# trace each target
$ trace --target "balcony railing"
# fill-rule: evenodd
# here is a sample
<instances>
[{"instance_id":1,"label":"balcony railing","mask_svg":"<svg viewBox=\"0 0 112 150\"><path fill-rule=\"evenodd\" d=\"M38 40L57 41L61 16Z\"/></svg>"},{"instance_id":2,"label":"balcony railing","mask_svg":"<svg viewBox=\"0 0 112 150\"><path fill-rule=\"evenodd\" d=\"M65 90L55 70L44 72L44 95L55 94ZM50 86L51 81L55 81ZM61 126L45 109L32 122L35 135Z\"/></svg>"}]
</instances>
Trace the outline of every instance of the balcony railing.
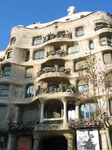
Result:
<instances>
[{"instance_id":1,"label":"balcony railing","mask_svg":"<svg viewBox=\"0 0 112 150\"><path fill-rule=\"evenodd\" d=\"M37 77L38 77L45 73L54 72L62 72L66 74L70 74L71 69L67 68L67 69L64 67L60 67L56 66L54 67L46 67L41 70L42 71L37 72Z\"/></svg>"},{"instance_id":2,"label":"balcony railing","mask_svg":"<svg viewBox=\"0 0 112 150\"><path fill-rule=\"evenodd\" d=\"M39 86L36 92L36 95L44 93L50 93L63 92L67 92L76 93L77 91L75 87L73 86L75 85L71 85L60 83L62 84L57 85L59 86L51 85L46 88L40 88Z\"/></svg>"},{"instance_id":3,"label":"balcony railing","mask_svg":"<svg viewBox=\"0 0 112 150\"><path fill-rule=\"evenodd\" d=\"M72 33L68 31L64 32L61 32L55 35L56 34L50 34L52 33L47 34L44 38L43 36L43 42L49 41L49 40L57 38L72 38Z\"/></svg>"},{"instance_id":4,"label":"balcony railing","mask_svg":"<svg viewBox=\"0 0 112 150\"><path fill-rule=\"evenodd\" d=\"M110 25L103 23L100 24L95 26L97 27L93 29L96 31L103 28L112 28L112 24L108 24Z\"/></svg>"},{"instance_id":5,"label":"balcony railing","mask_svg":"<svg viewBox=\"0 0 112 150\"><path fill-rule=\"evenodd\" d=\"M47 52L46 57L50 56L51 55L55 56L54 55L66 56L67 54L63 49L63 52L60 48L59 50L53 50L49 52Z\"/></svg>"},{"instance_id":6,"label":"balcony railing","mask_svg":"<svg viewBox=\"0 0 112 150\"><path fill-rule=\"evenodd\" d=\"M9 131L19 131L17 130L21 131L24 131L33 130L36 124L39 124L39 119L34 119L36 120L32 120L28 122L14 122L10 121L9 124Z\"/></svg>"},{"instance_id":7,"label":"balcony railing","mask_svg":"<svg viewBox=\"0 0 112 150\"><path fill-rule=\"evenodd\" d=\"M94 127L100 128L104 127L105 122L106 124L106 126L110 124L110 122L108 122L112 119L109 119L107 112L102 112L102 113L97 115L97 117L86 118L82 118L71 120L68 122L69 127L73 129L89 128L96 128Z\"/></svg>"},{"instance_id":8,"label":"balcony railing","mask_svg":"<svg viewBox=\"0 0 112 150\"><path fill-rule=\"evenodd\" d=\"M53 119L51 120L45 120L44 119L43 124L62 124L64 122L62 121L64 120L60 119L55 120L55 117L53 121Z\"/></svg>"}]
</instances>

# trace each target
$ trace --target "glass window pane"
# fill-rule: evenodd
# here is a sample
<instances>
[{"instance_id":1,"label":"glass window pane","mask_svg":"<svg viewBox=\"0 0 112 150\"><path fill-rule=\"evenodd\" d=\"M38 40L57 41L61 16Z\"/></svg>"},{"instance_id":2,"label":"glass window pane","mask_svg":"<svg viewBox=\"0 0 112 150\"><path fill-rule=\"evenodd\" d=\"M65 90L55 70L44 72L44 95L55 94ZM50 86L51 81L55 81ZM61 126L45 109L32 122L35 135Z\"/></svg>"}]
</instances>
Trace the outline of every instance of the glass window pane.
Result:
<instances>
[{"instance_id":1,"label":"glass window pane","mask_svg":"<svg viewBox=\"0 0 112 150\"><path fill-rule=\"evenodd\" d=\"M39 59L43 59L44 57L44 50L36 52L34 54L34 60Z\"/></svg>"},{"instance_id":2,"label":"glass window pane","mask_svg":"<svg viewBox=\"0 0 112 150\"><path fill-rule=\"evenodd\" d=\"M95 109L95 104L91 103L90 106L90 117L94 117Z\"/></svg>"},{"instance_id":3,"label":"glass window pane","mask_svg":"<svg viewBox=\"0 0 112 150\"><path fill-rule=\"evenodd\" d=\"M84 105L81 105L80 112L81 118L84 118Z\"/></svg>"},{"instance_id":4,"label":"glass window pane","mask_svg":"<svg viewBox=\"0 0 112 150\"><path fill-rule=\"evenodd\" d=\"M89 104L85 104L86 116L86 118L89 118Z\"/></svg>"}]
</instances>

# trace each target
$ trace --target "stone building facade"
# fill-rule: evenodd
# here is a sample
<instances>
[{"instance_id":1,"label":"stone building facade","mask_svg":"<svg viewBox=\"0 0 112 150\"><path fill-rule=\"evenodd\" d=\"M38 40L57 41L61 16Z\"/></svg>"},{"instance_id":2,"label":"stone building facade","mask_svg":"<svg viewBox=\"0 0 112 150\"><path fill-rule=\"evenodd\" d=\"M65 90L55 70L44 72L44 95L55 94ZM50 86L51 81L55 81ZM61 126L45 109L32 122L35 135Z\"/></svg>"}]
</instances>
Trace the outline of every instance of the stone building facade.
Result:
<instances>
[{"instance_id":1,"label":"stone building facade","mask_svg":"<svg viewBox=\"0 0 112 150\"><path fill-rule=\"evenodd\" d=\"M83 12L75 13L75 10L72 6L67 16L47 23L42 24L38 22L25 27L21 25L12 28L9 42L4 51L0 51L0 71L1 75L0 82L0 134L1 150L52 150L83 150L88 148L98 150L108 150L108 142L105 130L100 127L94 125L93 129L90 125L86 128L80 127L76 129L71 128L69 125L70 120L88 119L94 116L94 112L92 108L96 108L96 103L93 101L82 102L80 103L77 98L76 90L83 93L92 92L91 85L86 79L79 79L80 66L82 66L84 72L88 68L86 60L90 53L96 55L98 60L100 59L100 64L99 69L106 67L111 69L112 57L112 18L111 14L102 11L90 12ZM112 108L111 93L109 99L106 99L106 111L111 119ZM99 98L97 95L98 102L101 102L105 95L102 93ZM109 137L111 140L112 128L110 121L109 132ZM111 80L109 83L111 89ZM94 137L97 141L93 141Z\"/></svg>"}]
</instances>

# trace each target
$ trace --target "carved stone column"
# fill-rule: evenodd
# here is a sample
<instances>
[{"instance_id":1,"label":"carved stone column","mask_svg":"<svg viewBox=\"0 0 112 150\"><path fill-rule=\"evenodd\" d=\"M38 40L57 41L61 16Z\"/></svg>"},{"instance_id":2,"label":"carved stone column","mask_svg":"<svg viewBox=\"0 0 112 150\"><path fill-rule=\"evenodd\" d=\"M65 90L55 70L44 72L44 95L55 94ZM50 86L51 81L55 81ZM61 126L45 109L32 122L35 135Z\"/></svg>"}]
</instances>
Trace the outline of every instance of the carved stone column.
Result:
<instances>
[{"instance_id":1,"label":"carved stone column","mask_svg":"<svg viewBox=\"0 0 112 150\"><path fill-rule=\"evenodd\" d=\"M65 135L67 139L68 150L75 150L74 143L74 135L73 134L69 134L69 133Z\"/></svg>"},{"instance_id":2,"label":"carved stone column","mask_svg":"<svg viewBox=\"0 0 112 150\"><path fill-rule=\"evenodd\" d=\"M19 108L20 107L16 106L15 111L15 115L14 122L17 122L19 113Z\"/></svg>"},{"instance_id":3,"label":"carved stone column","mask_svg":"<svg viewBox=\"0 0 112 150\"><path fill-rule=\"evenodd\" d=\"M40 137L40 135L39 137L37 133L36 135L35 133L34 138L33 150L39 150Z\"/></svg>"},{"instance_id":4,"label":"carved stone column","mask_svg":"<svg viewBox=\"0 0 112 150\"><path fill-rule=\"evenodd\" d=\"M15 150L17 145L17 138L15 134L9 133L8 140L7 150Z\"/></svg>"},{"instance_id":5,"label":"carved stone column","mask_svg":"<svg viewBox=\"0 0 112 150\"><path fill-rule=\"evenodd\" d=\"M63 101L64 107L64 117L63 115L64 123L68 122L67 121L67 101L65 100Z\"/></svg>"},{"instance_id":6,"label":"carved stone column","mask_svg":"<svg viewBox=\"0 0 112 150\"><path fill-rule=\"evenodd\" d=\"M108 146L107 142L106 131L105 130L101 130L100 132L101 136L101 149L104 150L108 150Z\"/></svg>"},{"instance_id":7,"label":"carved stone column","mask_svg":"<svg viewBox=\"0 0 112 150\"><path fill-rule=\"evenodd\" d=\"M41 111L40 122L42 123L43 122L44 114L44 102L42 100L41 105Z\"/></svg>"},{"instance_id":8,"label":"carved stone column","mask_svg":"<svg viewBox=\"0 0 112 150\"><path fill-rule=\"evenodd\" d=\"M30 56L29 61L32 61L33 59L33 51L34 50L30 49Z\"/></svg>"},{"instance_id":9,"label":"carved stone column","mask_svg":"<svg viewBox=\"0 0 112 150\"><path fill-rule=\"evenodd\" d=\"M75 107L76 115L76 119L80 118L79 117L79 113L80 115L79 110L79 102L75 102Z\"/></svg>"}]
</instances>

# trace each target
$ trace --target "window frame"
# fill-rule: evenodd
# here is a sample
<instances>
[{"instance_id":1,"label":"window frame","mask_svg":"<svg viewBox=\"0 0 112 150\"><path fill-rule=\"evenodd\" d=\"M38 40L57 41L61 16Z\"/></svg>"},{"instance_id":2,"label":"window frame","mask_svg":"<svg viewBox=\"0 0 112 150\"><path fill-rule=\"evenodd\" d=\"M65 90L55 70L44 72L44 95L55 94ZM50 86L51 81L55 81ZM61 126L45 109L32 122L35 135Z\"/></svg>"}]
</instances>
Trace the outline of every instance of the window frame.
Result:
<instances>
[{"instance_id":1,"label":"window frame","mask_svg":"<svg viewBox=\"0 0 112 150\"><path fill-rule=\"evenodd\" d=\"M34 97L35 95L35 85L33 84L29 85L26 87L26 98Z\"/></svg>"},{"instance_id":2,"label":"window frame","mask_svg":"<svg viewBox=\"0 0 112 150\"><path fill-rule=\"evenodd\" d=\"M78 43L71 46L70 46L67 48L67 53L69 56L70 54L77 53L80 51L80 48ZM71 51L69 52L69 51ZM70 50L69 49L70 49ZM78 49L78 50L77 50Z\"/></svg>"},{"instance_id":3,"label":"window frame","mask_svg":"<svg viewBox=\"0 0 112 150\"><path fill-rule=\"evenodd\" d=\"M7 50L7 57L5 58L9 59L12 58L13 50L9 50L8 52Z\"/></svg>"},{"instance_id":4,"label":"window frame","mask_svg":"<svg viewBox=\"0 0 112 150\"><path fill-rule=\"evenodd\" d=\"M45 51L43 50L38 50L40 51L35 51L34 54L34 60L43 59L44 59L45 55ZM37 55L37 56L36 57L36 55Z\"/></svg>"},{"instance_id":5,"label":"window frame","mask_svg":"<svg viewBox=\"0 0 112 150\"><path fill-rule=\"evenodd\" d=\"M2 70L3 72L2 73L2 77L9 76L10 76L11 72L11 65L5 65ZM6 73L7 71L8 73L9 74Z\"/></svg>"},{"instance_id":6,"label":"window frame","mask_svg":"<svg viewBox=\"0 0 112 150\"><path fill-rule=\"evenodd\" d=\"M104 36L105 37L101 37L100 40L100 45L103 46L112 46L112 39L110 37Z\"/></svg>"},{"instance_id":7,"label":"window frame","mask_svg":"<svg viewBox=\"0 0 112 150\"><path fill-rule=\"evenodd\" d=\"M20 118L22 122L28 122L34 120L38 118L39 120L40 115L40 111L39 107L35 108L34 106L33 108L29 108L22 111L21 114ZM38 115L34 118L34 114ZM30 115L26 117L27 114L31 114ZM35 113L36 112L38 113ZM33 114L33 115L32 116L32 114Z\"/></svg>"},{"instance_id":8,"label":"window frame","mask_svg":"<svg viewBox=\"0 0 112 150\"><path fill-rule=\"evenodd\" d=\"M105 52L107 53L103 53L103 60L104 64L111 64L112 62L112 52ZM111 60L110 58L110 63L108 58L108 63L105 59L105 56L106 54L110 54Z\"/></svg>"},{"instance_id":9,"label":"window frame","mask_svg":"<svg viewBox=\"0 0 112 150\"><path fill-rule=\"evenodd\" d=\"M33 40L33 45L36 46L34 45L38 45L42 44L42 37L40 36L38 37L34 37Z\"/></svg>"},{"instance_id":10,"label":"window frame","mask_svg":"<svg viewBox=\"0 0 112 150\"><path fill-rule=\"evenodd\" d=\"M95 42L91 41L89 43L89 49L92 50L94 49L94 43Z\"/></svg>"},{"instance_id":11,"label":"window frame","mask_svg":"<svg viewBox=\"0 0 112 150\"><path fill-rule=\"evenodd\" d=\"M6 120L7 108L7 106L6 105L2 105L0 106L0 110L1 112L1 108L5 111L4 115L3 112L1 116L0 114L0 123ZM3 120L3 118L4 118L4 119Z\"/></svg>"},{"instance_id":12,"label":"window frame","mask_svg":"<svg viewBox=\"0 0 112 150\"><path fill-rule=\"evenodd\" d=\"M25 74L25 78L32 78L33 74L33 67L28 67L27 69L26 67ZM30 69L32 69L32 75L28 75L27 71Z\"/></svg>"},{"instance_id":13,"label":"window frame","mask_svg":"<svg viewBox=\"0 0 112 150\"><path fill-rule=\"evenodd\" d=\"M112 115L112 107L111 109L112 103L112 99L110 99L109 102L109 107L110 115Z\"/></svg>"},{"instance_id":14,"label":"window frame","mask_svg":"<svg viewBox=\"0 0 112 150\"><path fill-rule=\"evenodd\" d=\"M86 61L87 61L85 58L84 60L80 60L74 63L75 67L74 65L74 71L76 72L84 70L87 70L88 69L88 65ZM85 62L85 66L83 66L81 62L84 62ZM79 62L79 69L77 69L77 65ZM80 64L81 63L81 66Z\"/></svg>"},{"instance_id":15,"label":"window frame","mask_svg":"<svg viewBox=\"0 0 112 150\"><path fill-rule=\"evenodd\" d=\"M86 102L88 103L84 103L80 105L80 118L84 118L82 119L87 118L89 118L96 117L97 113L95 111L99 110L98 109L98 103L96 102ZM81 108L83 105L83 111L82 112L84 113L81 114ZM92 109L91 108L91 107L92 103L93 105ZM93 108L95 110L91 111ZM88 104L88 108L86 107ZM88 112L88 110L89 110L89 111ZM88 113L90 114L87 114Z\"/></svg>"},{"instance_id":16,"label":"window frame","mask_svg":"<svg viewBox=\"0 0 112 150\"><path fill-rule=\"evenodd\" d=\"M10 42L10 46L15 45L16 42L16 38L14 38L16 37L12 38Z\"/></svg>"},{"instance_id":17,"label":"window frame","mask_svg":"<svg viewBox=\"0 0 112 150\"><path fill-rule=\"evenodd\" d=\"M80 28L76 28L76 37L84 36L84 27L78 27Z\"/></svg>"},{"instance_id":18,"label":"window frame","mask_svg":"<svg viewBox=\"0 0 112 150\"><path fill-rule=\"evenodd\" d=\"M1 84L0 87L0 97L8 97L9 96L9 92L10 86L7 84ZM2 87L2 86L6 86L7 87Z\"/></svg>"}]
</instances>

